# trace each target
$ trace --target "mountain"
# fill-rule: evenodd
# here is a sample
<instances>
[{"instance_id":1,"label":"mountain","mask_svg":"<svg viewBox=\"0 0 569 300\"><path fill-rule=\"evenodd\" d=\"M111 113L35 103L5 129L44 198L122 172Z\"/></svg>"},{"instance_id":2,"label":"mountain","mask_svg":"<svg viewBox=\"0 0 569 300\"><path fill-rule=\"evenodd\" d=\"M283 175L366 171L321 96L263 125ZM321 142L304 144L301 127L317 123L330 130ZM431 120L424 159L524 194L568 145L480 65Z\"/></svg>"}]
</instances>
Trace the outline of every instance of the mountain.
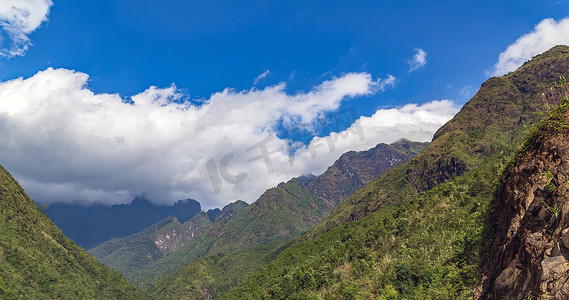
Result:
<instances>
[{"instance_id":1,"label":"mountain","mask_svg":"<svg viewBox=\"0 0 569 300\"><path fill-rule=\"evenodd\" d=\"M569 299L569 287L567 283L569 279L569 228L569 167L569 91L564 92L564 103L539 125L518 152L505 173L495 201L495 209L489 231L494 233L493 242L488 252L489 257L484 264L481 282L475 291L475 299L524 299L530 297L538 299Z\"/></svg>"},{"instance_id":2,"label":"mountain","mask_svg":"<svg viewBox=\"0 0 569 300\"><path fill-rule=\"evenodd\" d=\"M247 207L249 205L245 202L240 200L238 200L225 206L215 217L213 221L216 222L222 221L226 219L230 219L238 213L243 209Z\"/></svg>"},{"instance_id":3,"label":"mountain","mask_svg":"<svg viewBox=\"0 0 569 300\"><path fill-rule=\"evenodd\" d=\"M97 258L102 263L124 274L129 274L136 271L139 266L147 265L159 259L168 254L177 250L203 233L212 223L205 212L200 212L182 225L175 216L171 216L151 226L140 232L121 239L113 239L102 244L88 251Z\"/></svg>"},{"instance_id":4,"label":"mountain","mask_svg":"<svg viewBox=\"0 0 569 300\"><path fill-rule=\"evenodd\" d=\"M344 154L320 176L302 176L288 181L268 190L255 202L224 222L215 223L198 239L179 251L154 263L147 271L142 273L132 281L137 284L148 282L155 277L160 277L170 274L189 262L192 262L174 274L164 278L153 285L152 290L158 293L175 295L184 292L177 289L184 287L201 296L213 295L217 296L242 282L282 249L284 243L311 228L333 209L342 199L342 195L348 195L382 172L411 158L428 144L401 140L390 145L380 144L370 150L357 152L349 152ZM207 274L211 280L204 280L196 274ZM187 281L195 282L193 287L181 284ZM237 277L232 277L227 274L242 274ZM201 271L197 273L193 272L198 266ZM223 260L215 259L222 254ZM203 256L210 256L205 258L192 261ZM261 256L261 251L267 251Z\"/></svg>"},{"instance_id":5,"label":"mountain","mask_svg":"<svg viewBox=\"0 0 569 300\"><path fill-rule=\"evenodd\" d=\"M171 215L175 216L182 223L187 221L202 209L200 204L192 199L180 200L172 206L162 206L153 204L143 197L137 197L129 204L124 204L107 207L101 205L89 206L82 206L75 204L56 203L51 205L44 211L63 232L77 244L84 248L89 249L113 238L121 238L140 231L149 226Z\"/></svg>"},{"instance_id":6,"label":"mountain","mask_svg":"<svg viewBox=\"0 0 569 300\"><path fill-rule=\"evenodd\" d=\"M237 251L258 245L292 238L314 226L322 218L324 213L318 209L318 202L295 178L283 185L267 190L257 201L242 209L231 218L226 218L212 224L203 234L180 249L156 261L137 272L124 275L137 286L142 284L146 286L156 278L171 274L193 260L200 257L222 253Z\"/></svg>"},{"instance_id":7,"label":"mountain","mask_svg":"<svg viewBox=\"0 0 569 300\"><path fill-rule=\"evenodd\" d=\"M197 238L209 227L214 223L211 219L210 211L206 212L200 211L193 218L182 224L178 220L175 216L170 216L158 222L138 233L119 239L113 239L89 250L100 262L119 271L123 274L128 277L143 270L154 262L178 250ZM217 222L230 218L249 205L244 202L239 200L227 205L217 213L214 221Z\"/></svg>"},{"instance_id":8,"label":"mountain","mask_svg":"<svg viewBox=\"0 0 569 300\"><path fill-rule=\"evenodd\" d=\"M225 261L229 261L238 265L246 265L251 268L242 271L250 273L268 261L262 259L258 261L236 262L249 256L269 258L269 256L250 255L249 253L260 253L255 249L242 252L234 258L229 252L236 252L260 245L271 244L266 246L260 246L263 251L294 237L312 227L341 200L336 196L336 203L324 198L311 194L308 190L309 185L319 190L338 195L352 192L369 180L372 176L411 158L428 144L401 140L390 145L380 144L368 151L350 152L345 154L321 176L302 176L268 190L255 202L249 206L244 201L236 201L226 206L221 210L210 210L206 213L213 224L194 240L184 242L188 244L171 253L164 253L157 248L156 232L161 232L161 228L169 226L175 221L171 219L164 220L141 232L119 240L110 241L96 247L90 251L94 255L102 262L120 271L130 280L139 285L147 285L156 277L162 277L172 273L194 259L209 255L227 254L224 264L224 268L231 268ZM228 280L233 286L237 284L233 280ZM325 176L328 180L316 180Z\"/></svg>"},{"instance_id":9,"label":"mountain","mask_svg":"<svg viewBox=\"0 0 569 300\"><path fill-rule=\"evenodd\" d=\"M331 166L321 175L309 181L306 185L309 191L312 195L326 199L325 210L329 212L344 199L369 182L393 167L408 160L416 155L426 147L429 143L419 143L410 141L405 139L402 139L391 144L380 143L373 148L366 151L350 151L344 154Z\"/></svg>"},{"instance_id":10,"label":"mountain","mask_svg":"<svg viewBox=\"0 0 569 300\"><path fill-rule=\"evenodd\" d=\"M211 209L206 212L209 218L212 222L217 222L232 217L240 211L240 210L248 205L247 203L241 200L238 200L234 202L227 205L221 210L219 208Z\"/></svg>"},{"instance_id":11,"label":"mountain","mask_svg":"<svg viewBox=\"0 0 569 300\"><path fill-rule=\"evenodd\" d=\"M93 257L77 246L61 232L37 206L6 170L0 166L0 299L75 299L79 298L88 299L146 299L145 295L127 282L119 273L101 264Z\"/></svg>"},{"instance_id":12,"label":"mountain","mask_svg":"<svg viewBox=\"0 0 569 300\"><path fill-rule=\"evenodd\" d=\"M381 299L410 298L419 299L432 298L463 299L472 297L474 288L479 282L481 274L480 266L485 260L492 230L488 218L494 206L494 191L499 185L503 167L534 125L559 104L566 86L565 77L569 75L569 47L557 46L526 63L516 71L503 77L490 78L452 120L438 130L429 146L413 159L389 170L347 198L313 229L297 238L267 265L236 289L225 296L229 299L252 298L377 298ZM497 211L497 215L501 217L508 212Z\"/></svg>"}]
</instances>

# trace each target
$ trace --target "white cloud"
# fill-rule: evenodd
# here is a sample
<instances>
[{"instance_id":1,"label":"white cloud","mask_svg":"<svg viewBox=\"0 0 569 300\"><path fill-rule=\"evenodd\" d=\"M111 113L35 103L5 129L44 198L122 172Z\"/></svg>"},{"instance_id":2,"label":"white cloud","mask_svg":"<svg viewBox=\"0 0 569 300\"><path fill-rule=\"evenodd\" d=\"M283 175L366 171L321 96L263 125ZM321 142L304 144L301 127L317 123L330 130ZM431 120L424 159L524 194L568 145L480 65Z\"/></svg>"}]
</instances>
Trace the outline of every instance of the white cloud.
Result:
<instances>
[{"instance_id":1,"label":"white cloud","mask_svg":"<svg viewBox=\"0 0 569 300\"><path fill-rule=\"evenodd\" d=\"M319 174L324 172L341 154L352 150L357 151L368 150L381 142L386 143L391 143L403 138L423 142L430 141L435 131L454 116L460 108L451 100L436 100L421 105L415 104L409 104L401 107L388 109L379 109L370 117L363 116L359 118L347 129L339 133L334 132L323 138L314 138L310 144L309 149L312 148L317 155L313 158L310 151L303 151L296 159L303 162L303 169L300 174L312 173ZM363 133L363 138L358 132Z\"/></svg>"},{"instance_id":2,"label":"white cloud","mask_svg":"<svg viewBox=\"0 0 569 300\"><path fill-rule=\"evenodd\" d=\"M163 89L152 87L126 101L116 94L95 94L86 87L88 75L70 70L50 68L26 79L21 78L0 83L0 161L19 181L35 200L46 203L80 201L112 204L129 202L135 195L144 193L152 200L168 203L187 197L198 199L204 208L219 207L237 199L253 202L266 189L300 174L321 172L345 151L368 149L380 142L391 142L403 137L421 141L429 141L434 132L459 109L450 101L436 101L422 105L411 104L398 108L378 110L372 117L360 117L349 130L322 139L314 138L309 151L299 151L293 160L288 159L287 140L276 137L278 122L286 119L307 123L321 119L325 112L337 112L343 100L373 94L394 83L396 79L375 80L367 73L350 73L324 82L307 92L292 95L285 92L285 83L264 88L239 91L228 89L214 94L200 105L175 100L185 96L173 85ZM264 141L269 154L270 166L261 156L261 148L254 145ZM359 117L350 118L348 125ZM363 138L358 132L358 127L364 133ZM217 179L221 186L212 184Z\"/></svg>"},{"instance_id":3,"label":"white cloud","mask_svg":"<svg viewBox=\"0 0 569 300\"><path fill-rule=\"evenodd\" d=\"M270 70L266 69L266 70L254 79L253 85L259 84L257 83L264 78L266 78L271 73Z\"/></svg>"},{"instance_id":4,"label":"white cloud","mask_svg":"<svg viewBox=\"0 0 569 300\"><path fill-rule=\"evenodd\" d=\"M407 60L408 65L409 64L410 68L408 72L410 73L426 65L427 61L426 58L427 54L424 50L419 48L415 48L416 53L415 54L412 59Z\"/></svg>"},{"instance_id":5,"label":"white cloud","mask_svg":"<svg viewBox=\"0 0 569 300\"><path fill-rule=\"evenodd\" d=\"M0 3L0 25L1 29L0 33L0 56L9 57L20 56L24 55L31 43L28 35L38 28L42 22L46 21L51 7L53 4L51 0L2 0Z\"/></svg>"},{"instance_id":6,"label":"white cloud","mask_svg":"<svg viewBox=\"0 0 569 300\"><path fill-rule=\"evenodd\" d=\"M553 19L549 18L541 21L531 32L524 35L519 38L503 52L499 56L499 60L495 65L493 70L488 74L494 76L499 76L515 70L534 56L543 52L557 45L569 45L569 17L557 22Z\"/></svg>"},{"instance_id":7,"label":"white cloud","mask_svg":"<svg viewBox=\"0 0 569 300\"><path fill-rule=\"evenodd\" d=\"M383 91L389 87L394 88L397 82L397 79L393 76L389 74L388 74L387 78L378 83L378 90Z\"/></svg>"}]
</instances>

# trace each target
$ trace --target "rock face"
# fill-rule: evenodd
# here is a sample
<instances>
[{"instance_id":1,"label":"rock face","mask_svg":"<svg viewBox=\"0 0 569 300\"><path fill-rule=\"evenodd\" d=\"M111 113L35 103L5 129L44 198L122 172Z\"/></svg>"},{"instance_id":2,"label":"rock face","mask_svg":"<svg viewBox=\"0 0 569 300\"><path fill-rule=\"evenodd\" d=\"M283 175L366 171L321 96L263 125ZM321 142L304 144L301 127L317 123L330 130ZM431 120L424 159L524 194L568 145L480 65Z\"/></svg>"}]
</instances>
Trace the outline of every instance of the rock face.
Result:
<instances>
[{"instance_id":1,"label":"rock face","mask_svg":"<svg viewBox=\"0 0 569 300\"><path fill-rule=\"evenodd\" d=\"M182 228L173 227L159 233L154 239L155 244L161 252L173 252L184 246L188 243L201 235L212 223L207 214L202 211L197 214L190 220L180 226Z\"/></svg>"},{"instance_id":2,"label":"rock face","mask_svg":"<svg viewBox=\"0 0 569 300\"><path fill-rule=\"evenodd\" d=\"M532 143L525 144L531 149L518 160L506 178L496 205L495 237L489 252L489 258L483 268L483 275L481 283L474 291L474 299L557 299L569 299L569 143L569 131L566 127L568 116L566 112L560 115L558 122L539 131Z\"/></svg>"},{"instance_id":3,"label":"rock face","mask_svg":"<svg viewBox=\"0 0 569 300\"><path fill-rule=\"evenodd\" d=\"M88 251L102 263L119 271L127 278L133 273L140 269L140 266L147 265L177 250L200 236L212 223L206 213L202 211L198 213L191 219L183 224L179 222L175 216L168 217L138 233L126 237L121 239L113 239L102 244Z\"/></svg>"},{"instance_id":4,"label":"rock face","mask_svg":"<svg viewBox=\"0 0 569 300\"><path fill-rule=\"evenodd\" d=\"M321 175L316 178L311 178L306 185L312 195L326 199L322 205L325 211L329 212L342 201L354 192L372 180L376 178L391 168L396 166L409 160L424 149L430 143L421 143L402 139L389 145L381 143L369 150L360 152L352 151L345 153L331 166Z\"/></svg>"}]
</instances>

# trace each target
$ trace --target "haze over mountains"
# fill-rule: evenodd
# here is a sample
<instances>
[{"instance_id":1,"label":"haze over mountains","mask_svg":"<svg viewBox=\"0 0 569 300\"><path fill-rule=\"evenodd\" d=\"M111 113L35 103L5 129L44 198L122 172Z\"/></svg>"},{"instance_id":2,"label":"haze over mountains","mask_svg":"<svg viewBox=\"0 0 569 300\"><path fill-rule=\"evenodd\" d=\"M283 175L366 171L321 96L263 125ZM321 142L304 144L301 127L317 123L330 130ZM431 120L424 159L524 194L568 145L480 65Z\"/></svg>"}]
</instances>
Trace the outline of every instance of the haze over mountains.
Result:
<instances>
[{"instance_id":1,"label":"haze over mountains","mask_svg":"<svg viewBox=\"0 0 569 300\"><path fill-rule=\"evenodd\" d=\"M181 222L186 222L202 209L197 201L192 199L180 200L172 206L155 205L143 197L136 197L131 204L114 205L110 207L99 205L84 206L76 204L55 203L43 210L57 226L63 230L65 234L83 248L88 249L113 238L121 238L140 231L149 226L173 214Z\"/></svg>"}]
</instances>

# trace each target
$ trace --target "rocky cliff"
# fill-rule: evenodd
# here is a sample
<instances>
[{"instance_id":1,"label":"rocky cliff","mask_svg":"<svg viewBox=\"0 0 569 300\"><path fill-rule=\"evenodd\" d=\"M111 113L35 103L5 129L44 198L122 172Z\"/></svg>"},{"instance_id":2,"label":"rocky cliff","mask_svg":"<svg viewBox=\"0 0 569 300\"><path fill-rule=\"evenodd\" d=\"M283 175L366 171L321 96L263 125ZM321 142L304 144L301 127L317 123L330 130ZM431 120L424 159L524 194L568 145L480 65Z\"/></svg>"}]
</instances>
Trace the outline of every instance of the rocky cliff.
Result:
<instances>
[{"instance_id":1,"label":"rocky cliff","mask_svg":"<svg viewBox=\"0 0 569 300\"><path fill-rule=\"evenodd\" d=\"M475 290L473 299L569 299L569 200L569 138L567 101L547 119L543 121L535 132L526 142L517 160L506 173L503 185L497 195L494 221L492 225L495 236L489 252L489 258L485 264L481 283Z\"/></svg>"}]
</instances>

